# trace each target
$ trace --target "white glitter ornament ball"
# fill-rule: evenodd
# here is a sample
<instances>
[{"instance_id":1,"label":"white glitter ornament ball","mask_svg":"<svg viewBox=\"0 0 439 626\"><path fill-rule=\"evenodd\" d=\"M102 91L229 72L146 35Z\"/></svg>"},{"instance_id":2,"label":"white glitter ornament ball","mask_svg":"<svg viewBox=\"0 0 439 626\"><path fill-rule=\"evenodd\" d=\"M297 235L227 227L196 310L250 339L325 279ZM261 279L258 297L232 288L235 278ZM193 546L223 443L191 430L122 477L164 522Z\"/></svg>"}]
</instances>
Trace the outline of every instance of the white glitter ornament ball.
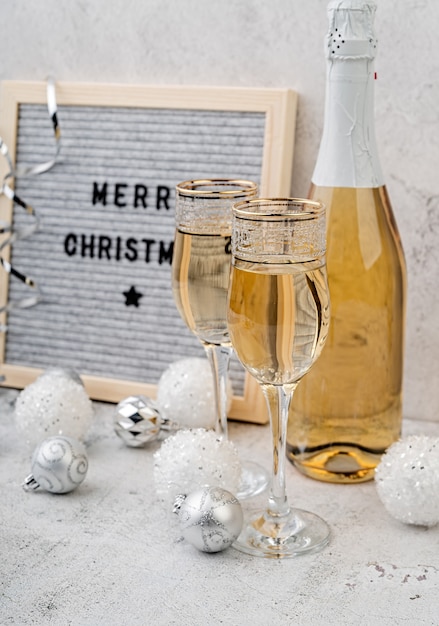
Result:
<instances>
[{"instance_id":1,"label":"white glitter ornament ball","mask_svg":"<svg viewBox=\"0 0 439 626\"><path fill-rule=\"evenodd\" d=\"M241 531L243 523L242 507L236 497L228 491L219 487L206 486L193 492L187 496L178 497L173 511L178 514L181 532L185 539L200 551L211 553L222 551L229 547L237 538Z\"/></svg>"},{"instance_id":2,"label":"white glitter ornament ball","mask_svg":"<svg viewBox=\"0 0 439 626\"><path fill-rule=\"evenodd\" d=\"M202 428L209 429L215 427L216 419L213 376L210 364L206 358L185 358L172 363L162 374L157 387L157 405L162 416L166 419L177 422L181 428ZM228 380L228 409L230 409L233 394L231 382Z\"/></svg>"},{"instance_id":3,"label":"white glitter ornament ball","mask_svg":"<svg viewBox=\"0 0 439 626\"><path fill-rule=\"evenodd\" d=\"M31 473L25 480L23 486L27 491L39 488L52 493L61 494L70 492L77 488L85 479L88 468L88 460L84 446L78 441L72 438L63 436L55 436L46 439L35 448L31 463Z\"/></svg>"},{"instance_id":4,"label":"white glitter ornament ball","mask_svg":"<svg viewBox=\"0 0 439 626\"><path fill-rule=\"evenodd\" d=\"M17 397L14 414L16 427L18 432L29 447L33 450L37 444L49 436L54 435L67 435L78 440L83 439L91 423L93 415L93 406L78 375L70 370L58 368L46 371L32 383L27 386Z\"/></svg>"},{"instance_id":5,"label":"white glitter ornament ball","mask_svg":"<svg viewBox=\"0 0 439 626\"><path fill-rule=\"evenodd\" d=\"M235 494L238 490L241 474L241 465L237 451L234 444L217 436L214 431L208 431L204 429L191 429L179 431L165 440L158 451L154 452L154 479L157 496L167 508L171 508L177 495L188 494L204 485L223 487Z\"/></svg>"},{"instance_id":6,"label":"white glitter ornament ball","mask_svg":"<svg viewBox=\"0 0 439 626\"><path fill-rule=\"evenodd\" d=\"M439 438L424 436L410 436L392 444L382 458L375 471L375 479L378 495L386 509L394 518L403 523L431 527L439 522Z\"/></svg>"}]
</instances>

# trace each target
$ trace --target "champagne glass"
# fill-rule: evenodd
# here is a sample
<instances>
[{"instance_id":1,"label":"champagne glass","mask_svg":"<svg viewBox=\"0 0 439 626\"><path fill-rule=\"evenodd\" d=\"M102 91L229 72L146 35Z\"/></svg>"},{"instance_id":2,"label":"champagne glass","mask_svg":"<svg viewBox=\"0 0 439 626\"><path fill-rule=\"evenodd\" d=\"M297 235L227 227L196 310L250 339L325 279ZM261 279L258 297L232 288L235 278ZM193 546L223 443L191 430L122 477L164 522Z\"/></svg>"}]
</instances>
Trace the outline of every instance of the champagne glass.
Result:
<instances>
[{"instance_id":1,"label":"champagne glass","mask_svg":"<svg viewBox=\"0 0 439 626\"><path fill-rule=\"evenodd\" d=\"M228 435L227 418L227 391L229 362L233 351L227 329L227 298L230 273L232 206L236 201L257 197L257 184L251 181L235 179L211 179L207 180L191 180L180 183L176 188L176 230L172 266L172 288L178 310L185 323L201 342L211 365L214 381L216 412L216 432L225 439ZM240 500L260 493L268 486L269 476L265 469L253 462L243 462L240 486L236 495Z\"/></svg>"},{"instance_id":2,"label":"champagne glass","mask_svg":"<svg viewBox=\"0 0 439 626\"><path fill-rule=\"evenodd\" d=\"M274 557L289 557L322 548L329 540L329 528L321 518L309 512L291 508L287 500L285 477L287 419L292 395L300 380L312 366L319 355L326 339L329 322L329 295L326 276L325 253L325 209L321 203L300 199L250 199L235 204L233 208L232 241L232 262L228 306L228 324L231 341L239 360L260 385L266 399L270 416L273 457L272 477L267 507L251 517L234 545L238 550L259 556Z\"/></svg>"}]
</instances>

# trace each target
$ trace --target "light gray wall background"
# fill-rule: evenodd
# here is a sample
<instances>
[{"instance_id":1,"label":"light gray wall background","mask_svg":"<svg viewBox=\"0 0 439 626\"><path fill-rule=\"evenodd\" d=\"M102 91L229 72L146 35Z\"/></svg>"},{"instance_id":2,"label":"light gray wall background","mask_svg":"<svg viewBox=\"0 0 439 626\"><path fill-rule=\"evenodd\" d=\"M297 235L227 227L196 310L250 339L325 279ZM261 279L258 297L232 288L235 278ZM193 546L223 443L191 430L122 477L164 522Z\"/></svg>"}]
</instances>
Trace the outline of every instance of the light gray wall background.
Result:
<instances>
[{"instance_id":1,"label":"light gray wall background","mask_svg":"<svg viewBox=\"0 0 439 626\"><path fill-rule=\"evenodd\" d=\"M326 0L119 0L0 0L0 79L43 80L51 73L58 80L69 81L262 87L285 87L295 89L300 95L296 137L292 193L299 196L307 193L322 130L325 80L323 41L327 26ZM405 379L405 416L439 421L439 294L438 289L439 203L439 3L435 0L377 0L376 30L379 42L375 104L377 135L383 169L407 257L409 278Z\"/></svg>"}]
</instances>

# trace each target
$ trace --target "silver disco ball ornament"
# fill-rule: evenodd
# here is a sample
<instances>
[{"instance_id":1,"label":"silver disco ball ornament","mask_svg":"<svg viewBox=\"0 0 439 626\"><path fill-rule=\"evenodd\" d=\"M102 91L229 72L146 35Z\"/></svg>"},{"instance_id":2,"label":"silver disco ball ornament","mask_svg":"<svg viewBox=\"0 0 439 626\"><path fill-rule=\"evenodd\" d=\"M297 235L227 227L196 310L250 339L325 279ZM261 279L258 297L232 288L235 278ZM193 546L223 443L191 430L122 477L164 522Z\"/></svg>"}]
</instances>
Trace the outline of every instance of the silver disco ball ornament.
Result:
<instances>
[{"instance_id":1,"label":"silver disco ball ornament","mask_svg":"<svg viewBox=\"0 0 439 626\"><path fill-rule=\"evenodd\" d=\"M31 464L31 473L24 481L23 488L28 491L40 488L51 493L62 494L70 492L77 488L85 479L88 468L88 461L85 449L82 443L70 437L59 435L47 439L37 446L33 454Z\"/></svg>"},{"instance_id":2,"label":"silver disco ball ornament","mask_svg":"<svg viewBox=\"0 0 439 626\"><path fill-rule=\"evenodd\" d=\"M212 487L206 486L193 492L187 496L181 495L177 496L174 506L174 511L179 517L180 528L184 539L200 551L211 553L222 551L229 547L237 538L241 531L243 523L243 515L241 505L235 496L228 491L220 487Z\"/></svg>"},{"instance_id":3,"label":"silver disco ball ornament","mask_svg":"<svg viewBox=\"0 0 439 626\"><path fill-rule=\"evenodd\" d=\"M162 430L171 430L177 427L175 424L162 418L156 405L150 398L141 395L137 396L130 396L119 402L116 408L114 423L114 428L116 433L128 447L141 447L148 443L157 439Z\"/></svg>"}]
</instances>

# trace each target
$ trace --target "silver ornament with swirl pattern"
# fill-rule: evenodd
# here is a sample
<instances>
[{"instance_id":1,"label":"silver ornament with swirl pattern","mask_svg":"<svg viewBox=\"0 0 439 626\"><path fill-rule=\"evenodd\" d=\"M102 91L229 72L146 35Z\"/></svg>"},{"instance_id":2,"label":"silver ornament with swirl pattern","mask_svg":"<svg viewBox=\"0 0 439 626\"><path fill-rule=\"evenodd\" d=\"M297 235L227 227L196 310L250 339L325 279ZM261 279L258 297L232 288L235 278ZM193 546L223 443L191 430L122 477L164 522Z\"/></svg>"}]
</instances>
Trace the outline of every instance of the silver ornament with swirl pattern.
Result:
<instances>
[{"instance_id":1,"label":"silver ornament with swirl pattern","mask_svg":"<svg viewBox=\"0 0 439 626\"><path fill-rule=\"evenodd\" d=\"M235 496L228 491L220 487L211 487L207 486L191 493L187 496L181 495L175 499L174 512L178 514L181 532L184 538L200 551L211 553L222 551L229 547L237 538L241 532L243 521L243 515L241 505Z\"/></svg>"},{"instance_id":2,"label":"silver ornament with swirl pattern","mask_svg":"<svg viewBox=\"0 0 439 626\"><path fill-rule=\"evenodd\" d=\"M78 441L70 437L58 435L44 440L34 451L31 463L31 473L25 480L22 487L26 490L34 490L40 487L44 490L52 493L61 494L70 492L77 488L85 479L88 468L88 460L84 446Z\"/></svg>"}]
</instances>

